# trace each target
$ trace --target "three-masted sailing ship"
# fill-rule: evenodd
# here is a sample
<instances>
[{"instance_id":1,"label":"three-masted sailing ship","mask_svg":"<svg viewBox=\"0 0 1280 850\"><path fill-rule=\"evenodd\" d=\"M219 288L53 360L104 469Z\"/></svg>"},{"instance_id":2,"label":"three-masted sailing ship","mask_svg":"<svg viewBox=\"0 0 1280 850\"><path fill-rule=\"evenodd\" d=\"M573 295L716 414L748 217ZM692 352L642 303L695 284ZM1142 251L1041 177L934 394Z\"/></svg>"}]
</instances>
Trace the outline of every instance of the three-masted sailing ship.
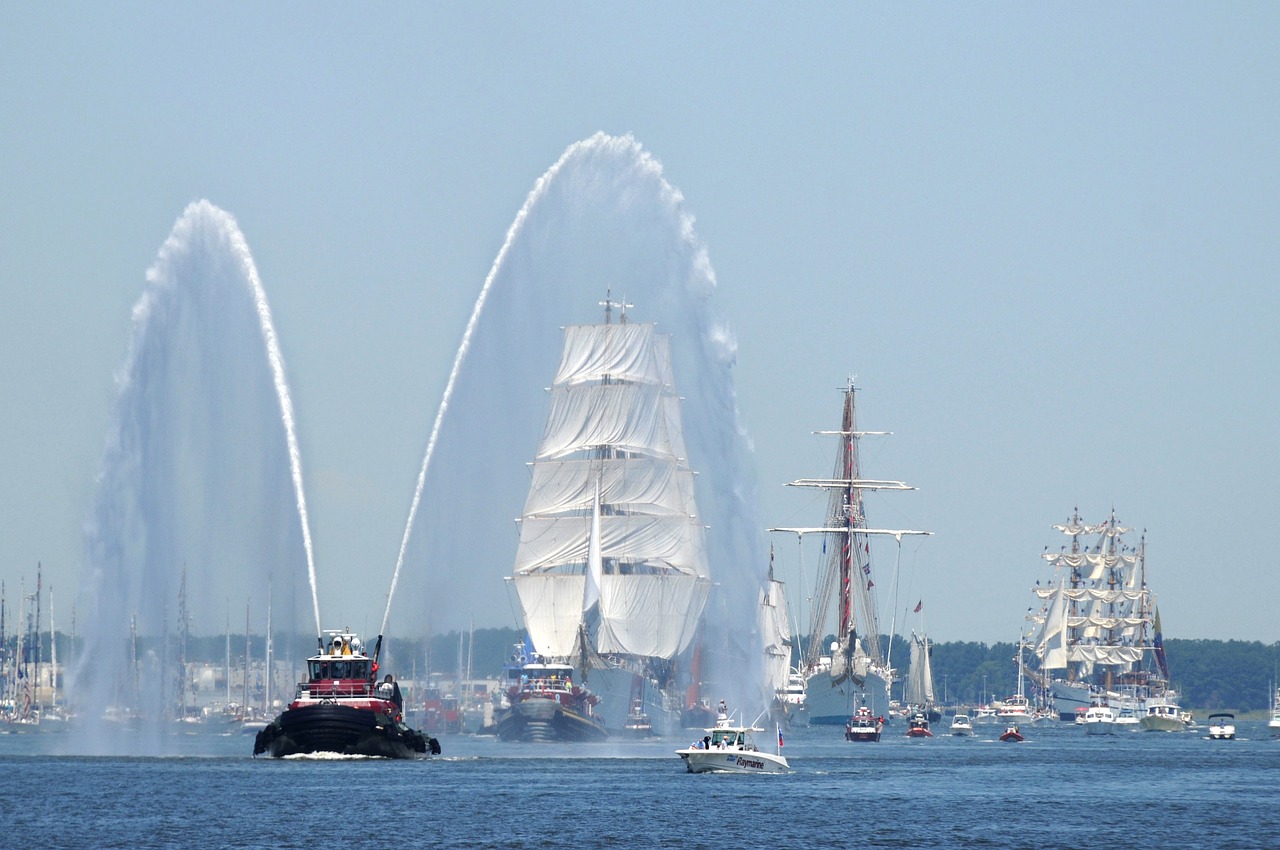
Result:
<instances>
[{"instance_id":1,"label":"three-masted sailing ship","mask_svg":"<svg viewBox=\"0 0 1280 850\"><path fill-rule=\"evenodd\" d=\"M1131 708L1140 716L1147 699L1172 699L1155 595L1146 584L1145 535L1132 547L1123 538L1134 529L1122 526L1113 512L1102 524L1086 524L1076 510L1065 523L1052 526L1071 539L1054 553L1047 546L1042 558L1055 570L1048 583L1037 582L1033 590L1043 606L1030 617L1036 628L1029 646L1037 662L1031 678L1052 701L1052 707L1062 719L1071 719L1101 697L1117 708Z\"/></svg>"},{"instance_id":2,"label":"three-masted sailing ship","mask_svg":"<svg viewBox=\"0 0 1280 850\"><path fill-rule=\"evenodd\" d=\"M855 388L852 378L843 390L843 409L840 430L815 433L835 437L840 441L832 478L795 480L787 486L812 487L830 491L825 524L817 527L769 529L798 535L815 534L823 535L825 560L812 598L808 641L799 672L805 683L805 712L811 725L844 725L859 707L868 707L875 716L889 717L890 688L894 677L886 647L882 647L870 538L887 535L896 538L900 552L902 536L930 534L923 531L875 528L868 524L863 496L868 491L899 491L916 489L900 481L865 479L860 476L859 443L863 437L886 435L890 432L857 431L855 408ZM834 607L838 622L829 655L823 653L829 615Z\"/></svg>"},{"instance_id":3,"label":"three-masted sailing ship","mask_svg":"<svg viewBox=\"0 0 1280 850\"><path fill-rule=\"evenodd\" d=\"M605 300L605 323L565 327L563 352L550 392L550 412L532 464L532 482L520 522L520 539L512 575L533 649L542 659L574 664L579 682L600 697L597 708L609 729L620 730L638 702L659 735L677 730L684 697L675 686L676 662L692 643L711 585L702 526L695 501L694 474L688 463L672 369L670 339L652 324L627 321L627 305ZM614 307L621 307L619 323L611 321Z\"/></svg>"}]
</instances>

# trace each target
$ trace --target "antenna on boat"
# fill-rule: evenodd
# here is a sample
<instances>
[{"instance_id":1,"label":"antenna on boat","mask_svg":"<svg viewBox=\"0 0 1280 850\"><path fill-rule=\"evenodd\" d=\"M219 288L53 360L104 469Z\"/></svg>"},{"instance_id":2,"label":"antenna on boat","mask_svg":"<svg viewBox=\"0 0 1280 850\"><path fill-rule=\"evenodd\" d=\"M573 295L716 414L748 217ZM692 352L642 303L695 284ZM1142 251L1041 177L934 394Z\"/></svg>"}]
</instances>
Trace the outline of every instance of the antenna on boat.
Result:
<instances>
[{"instance_id":1,"label":"antenna on boat","mask_svg":"<svg viewBox=\"0 0 1280 850\"><path fill-rule=\"evenodd\" d=\"M620 308L620 323L627 324L626 310L635 305L627 303L625 296L619 301L612 301L611 289L606 289L606 300L597 303L605 309L605 325L611 324L612 320L612 311L614 307Z\"/></svg>"}]
</instances>

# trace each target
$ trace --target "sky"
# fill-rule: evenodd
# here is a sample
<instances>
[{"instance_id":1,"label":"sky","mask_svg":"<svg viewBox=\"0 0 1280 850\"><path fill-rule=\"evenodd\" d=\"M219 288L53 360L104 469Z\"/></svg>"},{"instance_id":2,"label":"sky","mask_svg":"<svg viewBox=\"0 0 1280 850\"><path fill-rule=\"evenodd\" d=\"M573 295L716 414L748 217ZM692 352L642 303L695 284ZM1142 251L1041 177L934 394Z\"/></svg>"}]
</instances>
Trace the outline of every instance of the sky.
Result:
<instances>
[{"instance_id":1,"label":"sky","mask_svg":"<svg viewBox=\"0 0 1280 850\"><path fill-rule=\"evenodd\" d=\"M1148 580L1159 596L1166 637L1278 641L1270 532L1280 461L1270 430L1279 413L1280 193L1280 9L1271 4L804 4L386 4L375 6L228 3L205 7L130 4L6 8L0 30L0 446L0 570L13 612L19 585L31 592L39 562L61 624L82 581L84 535L130 333L130 315L159 249L188 203L205 198L236 217L269 298L291 386L321 585L325 575L391 575L431 425L474 301L530 189L570 146L599 132L633 135L680 193L716 273L715 305L736 335L735 386L766 527L820 524L824 502L784 483L829 474L832 447L811 432L838 427L841 387L856 375L862 427L895 433L867 444L863 473L918 487L869 502L875 525L927 529L933 536L904 544L897 621L920 600L934 640L1016 641L1035 581L1048 576L1039 553L1063 540L1051 527L1073 511L1146 530ZM776 539L778 571L795 601L814 574L785 535ZM458 600L477 625L516 626L507 601Z\"/></svg>"}]
</instances>

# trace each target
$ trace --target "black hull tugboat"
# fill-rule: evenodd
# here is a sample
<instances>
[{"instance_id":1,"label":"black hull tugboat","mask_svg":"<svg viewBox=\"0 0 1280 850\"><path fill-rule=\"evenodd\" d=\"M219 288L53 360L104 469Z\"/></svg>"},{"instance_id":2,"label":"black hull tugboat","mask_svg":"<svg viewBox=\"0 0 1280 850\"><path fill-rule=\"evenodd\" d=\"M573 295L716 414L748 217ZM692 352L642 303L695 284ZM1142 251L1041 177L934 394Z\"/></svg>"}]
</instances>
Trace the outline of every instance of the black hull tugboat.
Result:
<instances>
[{"instance_id":1,"label":"black hull tugboat","mask_svg":"<svg viewBox=\"0 0 1280 850\"><path fill-rule=\"evenodd\" d=\"M256 735L253 755L266 753L275 758L299 754L328 753L396 758L412 758L420 754L438 754L441 750L436 740L408 727L403 721L403 704L398 687L388 675L382 683L376 682L381 636L372 658L365 654L359 638L346 630L330 633L328 646L320 638L320 654L308 658L308 680L298 684L296 696L288 708Z\"/></svg>"}]
</instances>

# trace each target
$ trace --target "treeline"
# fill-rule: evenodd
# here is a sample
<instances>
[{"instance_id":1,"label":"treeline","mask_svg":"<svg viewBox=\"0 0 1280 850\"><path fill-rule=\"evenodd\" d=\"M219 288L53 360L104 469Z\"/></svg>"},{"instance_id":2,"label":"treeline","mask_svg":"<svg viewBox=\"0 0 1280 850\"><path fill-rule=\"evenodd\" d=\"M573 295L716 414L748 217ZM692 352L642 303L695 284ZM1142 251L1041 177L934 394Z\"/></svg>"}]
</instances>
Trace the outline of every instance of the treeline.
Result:
<instances>
[{"instance_id":1,"label":"treeline","mask_svg":"<svg viewBox=\"0 0 1280 850\"><path fill-rule=\"evenodd\" d=\"M1243 712L1268 709L1280 666L1280 642L1268 645L1261 642L1171 639L1164 642L1173 685L1179 692L1182 707L1213 710L1231 709ZM932 645L931 657L936 699L944 703L974 705L1006 697L1017 692L1017 645L1013 643L946 642ZM902 678L906 677L910 654L908 641L901 637L895 637L889 659ZM834 637L828 635L823 644L829 646ZM895 697L900 696L900 682L895 688ZM1028 681L1025 691L1031 695L1032 687ZM882 646L887 646L887 638L882 635Z\"/></svg>"},{"instance_id":2,"label":"treeline","mask_svg":"<svg viewBox=\"0 0 1280 850\"><path fill-rule=\"evenodd\" d=\"M1268 709L1280 666L1280 642L1267 645L1257 641L1169 639L1165 643L1170 672L1184 707L1206 709L1233 709L1241 712ZM525 635L521 630L509 628L479 628L471 632L453 632L418 639L390 638L383 647L383 667L404 676L427 670L452 676L470 666L475 678L496 675ZM1016 643L945 642L932 645L932 665L937 699L950 704L975 704L1003 698L1017 691ZM193 663L222 664L227 654L228 636L189 637L186 657ZM282 663L294 658L299 663L317 650L315 637L275 633L272 642L274 657ZM83 638L72 642L68 635L57 634L59 664L64 666L82 651ZM904 677L910 660L907 640L894 637L890 660ZM246 645L244 633L229 636L231 664L242 666ZM248 652L256 663L265 658L265 636L249 635ZM163 652L159 639L138 639L138 657ZM12 660L16 641L11 633L0 650L0 655ZM48 634L43 634L39 654L46 664L51 658ZM164 656L175 664L180 650L172 636ZM36 646L26 644L24 653L29 663L35 660Z\"/></svg>"},{"instance_id":3,"label":"treeline","mask_svg":"<svg viewBox=\"0 0 1280 850\"><path fill-rule=\"evenodd\" d=\"M1179 691L1182 707L1205 709L1232 709L1242 712L1261 710L1269 707L1280 664L1280 642L1268 645L1260 642L1171 639L1164 642L1173 686ZM1018 646L1011 643L950 642L935 644L931 655L936 695L940 700L945 692L949 702L981 703L984 676L988 693L998 699L1016 692L1017 667L1015 661ZM894 658L903 658L903 664L894 664L905 673L908 652L905 641L895 640Z\"/></svg>"}]
</instances>

